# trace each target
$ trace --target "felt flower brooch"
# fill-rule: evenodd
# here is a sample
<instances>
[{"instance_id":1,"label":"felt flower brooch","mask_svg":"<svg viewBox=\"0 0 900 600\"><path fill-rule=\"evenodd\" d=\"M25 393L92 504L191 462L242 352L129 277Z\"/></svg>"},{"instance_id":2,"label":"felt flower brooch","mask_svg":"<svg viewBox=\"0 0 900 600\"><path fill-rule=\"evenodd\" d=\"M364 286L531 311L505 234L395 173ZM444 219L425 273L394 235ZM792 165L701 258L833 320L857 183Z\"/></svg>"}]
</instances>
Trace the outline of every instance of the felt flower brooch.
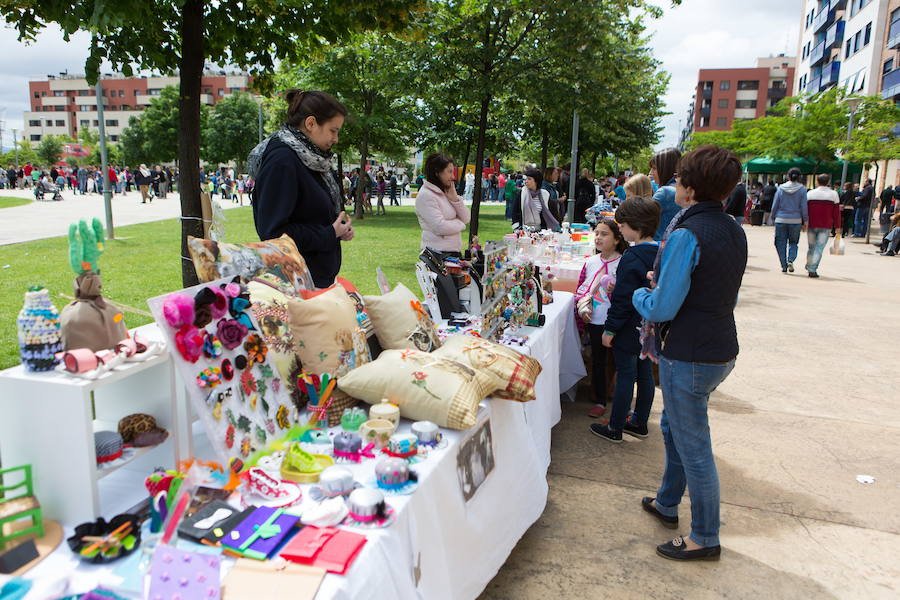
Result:
<instances>
[{"instance_id":1,"label":"felt flower brooch","mask_svg":"<svg viewBox=\"0 0 900 600\"><path fill-rule=\"evenodd\" d=\"M204 336L200 330L191 325L184 325L175 333L175 344L178 351L185 360L191 363L195 363L199 358L203 352Z\"/></svg>"},{"instance_id":2,"label":"felt flower brooch","mask_svg":"<svg viewBox=\"0 0 900 600\"><path fill-rule=\"evenodd\" d=\"M173 293L168 296L163 303L162 309L163 315L167 323L172 327L178 329L193 324L195 319L194 308L194 300L186 294L182 293Z\"/></svg>"},{"instance_id":3,"label":"felt flower brooch","mask_svg":"<svg viewBox=\"0 0 900 600\"><path fill-rule=\"evenodd\" d=\"M239 346L246 336L248 332L248 328L244 324L232 319L222 319L217 324L217 336L226 349L231 350Z\"/></svg>"},{"instance_id":4,"label":"felt flower brooch","mask_svg":"<svg viewBox=\"0 0 900 600\"><path fill-rule=\"evenodd\" d=\"M201 387L213 388L221 383L221 370L217 367L211 367L203 370L196 378L197 384Z\"/></svg>"},{"instance_id":5,"label":"felt flower brooch","mask_svg":"<svg viewBox=\"0 0 900 600\"><path fill-rule=\"evenodd\" d=\"M251 334L244 343L244 348L247 353L247 358L250 364L257 362L261 363L265 361L268 348L263 342L259 335L255 334Z\"/></svg>"},{"instance_id":6,"label":"felt flower brooch","mask_svg":"<svg viewBox=\"0 0 900 600\"><path fill-rule=\"evenodd\" d=\"M212 334L206 334L203 346L204 356L209 359L216 358L222 355L223 349L223 345L216 335Z\"/></svg>"}]
</instances>

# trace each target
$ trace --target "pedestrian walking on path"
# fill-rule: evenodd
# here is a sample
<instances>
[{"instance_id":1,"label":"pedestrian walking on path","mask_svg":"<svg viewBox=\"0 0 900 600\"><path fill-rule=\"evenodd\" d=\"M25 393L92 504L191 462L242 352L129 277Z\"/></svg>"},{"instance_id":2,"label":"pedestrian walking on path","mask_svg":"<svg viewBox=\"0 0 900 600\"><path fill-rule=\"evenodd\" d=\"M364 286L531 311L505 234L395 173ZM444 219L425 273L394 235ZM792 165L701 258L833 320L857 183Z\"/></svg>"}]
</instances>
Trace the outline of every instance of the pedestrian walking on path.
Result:
<instances>
[{"instance_id":1,"label":"pedestrian walking on path","mask_svg":"<svg viewBox=\"0 0 900 600\"><path fill-rule=\"evenodd\" d=\"M775 226L775 245L781 265L782 272L794 272L793 263L798 253L798 245L801 231L805 229L808 221L807 189L800 181L802 174L798 168L794 167L788 171L788 181L779 186L774 199L770 220Z\"/></svg>"},{"instance_id":2,"label":"pedestrian walking on path","mask_svg":"<svg viewBox=\"0 0 900 600\"><path fill-rule=\"evenodd\" d=\"M832 230L841 228L841 208L839 196L830 186L831 176L824 173L817 176L818 187L808 192L807 197L808 213L809 217L807 234L808 248L806 269L810 278L818 278L818 267L822 258L824 249L828 242Z\"/></svg>"},{"instance_id":3,"label":"pedestrian walking on path","mask_svg":"<svg viewBox=\"0 0 900 600\"><path fill-rule=\"evenodd\" d=\"M655 497L643 497L642 508L672 530L678 527L678 508L687 487L691 502L691 532L656 547L657 553L671 560L718 560L721 550L719 539L720 517L719 478L712 449L708 413L709 396L733 370L738 350L734 311L748 256L744 229L723 211L723 202L741 178L741 162L731 151L707 145L685 154L679 163L676 193L678 205L688 207L681 215L662 252L659 275L654 289L642 288L635 291L632 302L641 316L650 321L665 324L656 340L664 405L660 424L665 444L665 465L661 483Z\"/></svg>"}]
</instances>

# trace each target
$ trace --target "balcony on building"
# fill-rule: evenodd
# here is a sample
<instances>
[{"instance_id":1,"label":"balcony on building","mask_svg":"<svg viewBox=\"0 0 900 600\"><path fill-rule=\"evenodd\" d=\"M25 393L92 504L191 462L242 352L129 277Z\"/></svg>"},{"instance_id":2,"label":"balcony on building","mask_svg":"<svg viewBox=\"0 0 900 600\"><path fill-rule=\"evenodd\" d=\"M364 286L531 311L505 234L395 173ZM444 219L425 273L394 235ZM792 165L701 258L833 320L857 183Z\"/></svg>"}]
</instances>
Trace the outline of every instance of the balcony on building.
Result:
<instances>
[{"instance_id":1,"label":"balcony on building","mask_svg":"<svg viewBox=\"0 0 900 600\"><path fill-rule=\"evenodd\" d=\"M847 0L831 0L830 5L830 10L842 10L846 8Z\"/></svg>"},{"instance_id":2,"label":"balcony on building","mask_svg":"<svg viewBox=\"0 0 900 600\"><path fill-rule=\"evenodd\" d=\"M702 107L700 110L700 116L708 120L710 118L711 114L711 107L707 106L706 107Z\"/></svg>"},{"instance_id":3,"label":"balcony on building","mask_svg":"<svg viewBox=\"0 0 900 600\"><path fill-rule=\"evenodd\" d=\"M845 22L841 20L834 23L827 31L825 41L825 47L829 49L842 44L844 40L845 26Z\"/></svg>"},{"instance_id":4,"label":"balcony on building","mask_svg":"<svg viewBox=\"0 0 900 600\"><path fill-rule=\"evenodd\" d=\"M711 100L713 91L712 88L704 88L702 91L702 98L706 100Z\"/></svg>"},{"instance_id":5,"label":"balcony on building","mask_svg":"<svg viewBox=\"0 0 900 600\"><path fill-rule=\"evenodd\" d=\"M816 77L811 77L807 83L805 91L809 93L813 94L817 93L820 89L821 77L817 75Z\"/></svg>"},{"instance_id":6,"label":"balcony on building","mask_svg":"<svg viewBox=\"0 0 900 600\"><path fill-rule=\"evenodd\" d=\"M891 23L889 30L888 37L888 48L893 49L900 47L900 19Z\"/></svg>"},{"instance_id":7,"label":"balcony on building","mask_svg":"<svg viewBox=\"0 0 900 600\"><path fill-rule=\"evenodd\" d=\"M882 81L882 99L891 99L900 94L900 68L897 68L884 75Z\"/></svg>"},{"instance_id":8,"label":"balcony on building","mask_svg":"<svg viewBox=\"0 0 900 600\"><path fill-rule=\"evenodd\" d=\"M812 25L813 33L819 33L834 22L836 11L833 9L825 10L823 9L814 19Z\"/></svg>"},{"instance_id":9,"label":"balcony on building","mask_svg":"<svg viewBox=\"0 0 900 600\"><path fill-rule=\"evenodd\" d=\"M783 87L772 87L768 88L767 93L767 98L770 100L780 100L786 97L788 91L786 87L782 86Z\"/></svg>"},{"instance_id":10,"label":"balcony on building","mask_svg":"<svg viewBox=\"0 0 900 600\"><path fill-rule=\"evenodd\" d=\"M820 82L819 91L824 90L837 84L839 80L841 62L835 60L823 66L820 77Z\"/></svg>"},{"instance_id":11,"label":"balcony on building","mask_svg":"<svg viewBox=\"0 0 900 600\"><path fill-rule=\"evenodd\" d=\"M809 55L810 66L813 67L825 61L826 55L826 47L825 42L819 42L811 51Z\"/></svg>"}]
</instances>

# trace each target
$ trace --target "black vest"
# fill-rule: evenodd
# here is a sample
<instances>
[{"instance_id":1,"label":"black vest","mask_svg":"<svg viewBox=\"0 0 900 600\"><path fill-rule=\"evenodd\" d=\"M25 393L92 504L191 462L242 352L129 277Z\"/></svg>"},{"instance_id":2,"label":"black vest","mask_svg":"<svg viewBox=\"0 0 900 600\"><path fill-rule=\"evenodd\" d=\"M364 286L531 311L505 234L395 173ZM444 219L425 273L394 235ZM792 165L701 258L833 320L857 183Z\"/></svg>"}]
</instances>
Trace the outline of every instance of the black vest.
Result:
<instances>
[{"instance_id":1,"label":"black vest","mask_svg":"<svg viewBox=\"0 0 900 600\"><path fill-rule=\"evenodd\" d=\"M684 215L676 229L689 229L698 240L699 261L692 274L689 292L675 318L660 328L660 355L677 361L721 363L736 358L739 349L733 312L747 261L747 243L745 233L732 217L726 214L720 202L703 202L691 207Z\"/></svg>"}]
</instances>

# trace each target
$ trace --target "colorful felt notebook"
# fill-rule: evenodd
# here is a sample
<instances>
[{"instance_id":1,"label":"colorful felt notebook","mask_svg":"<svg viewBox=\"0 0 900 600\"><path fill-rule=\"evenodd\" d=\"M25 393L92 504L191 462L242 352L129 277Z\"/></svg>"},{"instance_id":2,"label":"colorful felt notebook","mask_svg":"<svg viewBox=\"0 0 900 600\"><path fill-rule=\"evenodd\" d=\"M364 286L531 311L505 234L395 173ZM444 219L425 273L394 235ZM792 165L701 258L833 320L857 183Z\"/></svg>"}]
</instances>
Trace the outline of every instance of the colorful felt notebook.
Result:
<instances>
[{"instance_id":1,"label":"colorful felt notebook","mask_svg":"<svg viewBox=\"0 0 900 600\"><path fill-rule=\"evenodd\" d=\"M220 572L220 557L182 550L168 545L160 545L154 552L149 574L149 592L146 597L150 600L186 600L190 599L221 600Z\"/></svg>"},{"instance_id":2,"label":"colorful felt notebook","mask_svg":"<svg viewBox=\"0 0 900 600\"><path fill-rule=\"evenodd\" d=\"M183 520L177 529L180 537L196 542L201 543L208 537L213 541L209 542L215 544L228 533L243 519L244 511L234 507L220 500L216 500L207 504Z\"/></svg>"},{"instance_id":3,"label":"colorful felt notebook","mask_svg":"<svg viewBox=\"0 0 900 600\"><path fill-rule=\"evenodd\" d=\"M264 560L269 557L287 536L293 533L299 517L288 514L282 509L262 506L255 508L229 533L222 539L221 543L226 552L260 560Z\"/></svg>"},{"instance_id":4,"label":"colorful felt notebook","mask_svg":"<svg viewBox=\"0 0 900 600\"><path fill-rule=\"evenodd\" d=\"M312 526L307 526L289 542L280 553L281 557L293 562L325 568L329 572L343 575L347 570L361 550L366 541L366 536L334 528L320 528Z\"/></svg>"}]
</instances>

